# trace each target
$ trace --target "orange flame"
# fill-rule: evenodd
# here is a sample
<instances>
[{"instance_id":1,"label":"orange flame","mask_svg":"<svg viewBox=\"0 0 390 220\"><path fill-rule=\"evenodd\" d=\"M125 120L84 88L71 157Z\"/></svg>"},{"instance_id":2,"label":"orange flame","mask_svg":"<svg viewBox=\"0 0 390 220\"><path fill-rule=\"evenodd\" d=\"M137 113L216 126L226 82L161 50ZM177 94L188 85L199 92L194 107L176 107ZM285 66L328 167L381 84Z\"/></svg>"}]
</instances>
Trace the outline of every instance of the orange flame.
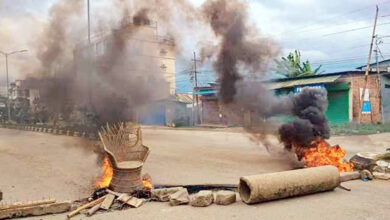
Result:
<instances>
[{"instance_id":1,"label":"orange flame","mask_svg":"<svg viewBox=\"0 0 390 220\"><path fill-rule=\"evenodd\" d=\"M108 157L106 155L103 160L103 164L101 170L102 168L103 174L103 175L99 180L95 182L95 186L99 188L104 188L108 187L112 179L113 175L113 170Z\"/></svg>"},{"instance_id":2,"label":"orange flame","mask_svg":"<svg viewBox=\"0 0 390 220\"><path fill-rule=\"evenodd\" d=\"M149 190L153 189L153 187L152 183L148 180L142 180L143 184L143 187Z\"/></svg>"},{"instance_id":3,"label":"orange flame","mask_svg":"<svg viewBox=\"0 0 390 220\"><path fill-rule=\"evenodd\" d=\"M143 175L142 178L143 188L149 190L153 189L154 188L152 184L152 180L151 176L147 173Z\"/></svg>"},{"instance_id":4,"label":"orange flame","mask_svg":"<svg viewBox=\"0 0 390 220\"><path fill-rule=\"evenodd\" d=\"M338 145L332 146L323 140L319 142L316 142L314 147L309 148L301 149L305 162L307 167L313 167L327 165L332 165L337 167L340 173L342 172L353 171L353 165L343 160L346 154L346 151Z\"/></svg>"}]
</instances>

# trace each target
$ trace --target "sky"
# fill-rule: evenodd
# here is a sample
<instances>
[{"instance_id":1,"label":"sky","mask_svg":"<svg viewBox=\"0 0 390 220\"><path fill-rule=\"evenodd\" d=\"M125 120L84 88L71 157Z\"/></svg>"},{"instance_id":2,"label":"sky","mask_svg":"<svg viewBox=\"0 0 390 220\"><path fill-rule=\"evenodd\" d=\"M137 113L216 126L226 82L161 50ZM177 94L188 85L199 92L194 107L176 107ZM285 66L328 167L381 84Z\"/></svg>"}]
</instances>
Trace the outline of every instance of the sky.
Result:
<instances>
[{"instance_id":1,"label":"sky","mask_svg":"<svg viewBox=\"0 0 390 220\"><path fill-rule=\"evenodd\" d=\"M315 68L320 65L322 73L328 73L355 69L355 68L366 64L369 50L377 3L379 8L378 24L376 32L382 43L378 45L381 55L378 51L379 61L390 58L390 0L325 0L248 0L249 10L250 22L257 26L263 36L269 37L273 39L279 44L282 49L280 56L286 56L291 52L295 50L300 50L303 60L309 60ZM204 73L199 77L202 84L207 84L210 80L208 73ZM196 5L201 5L205 0L190 0ZM375 52L372 57L372 62L375 62ZM188 87L188 85L182 87L184 92Z\"/></svg>"},{"instance_id":2,"label":"sky","mask_svg":"<svg viewBox=\"0 0 390 220\"><path fill-rule=\"evenodd\" d=\"M375 5L378 4L379 10L377 33L381 42L379 60L390 59L390 0L293 0L246 0L249 12L250 23L258 27L261 35L271 38L282 48L280 56L286 56L290 51L300 50L304 60L308 59L315 66L322 65L322 72L327 73L353 69L366 63L369 49L375 12ZM0 50L15 50L26 49L30 41L40 30L30 30L26 35L18 36L13 35L25 27L44 21L50 7L56 0L0 0L0 24L13 24L9 30L0 30L0 39L8 39L0 43ZM188 56L177 57L177 80L178 92L190 92L192 86L188 69L192 69L192 51L188 51ZM28 53L16 55L10 59L10 79L15 79L21 72L27 70L18 68L20 63L33 58ZM199 84L204 85L214 80L210 62L199 70ZM5 68L3 61L0 57L0 83L4 82L3 75ZM198 8L205 0L190 0ZM92 4L98 4L100 0L91 0ZM375 61L375 55L372 60Z\"/></svg>"}]
</instances>

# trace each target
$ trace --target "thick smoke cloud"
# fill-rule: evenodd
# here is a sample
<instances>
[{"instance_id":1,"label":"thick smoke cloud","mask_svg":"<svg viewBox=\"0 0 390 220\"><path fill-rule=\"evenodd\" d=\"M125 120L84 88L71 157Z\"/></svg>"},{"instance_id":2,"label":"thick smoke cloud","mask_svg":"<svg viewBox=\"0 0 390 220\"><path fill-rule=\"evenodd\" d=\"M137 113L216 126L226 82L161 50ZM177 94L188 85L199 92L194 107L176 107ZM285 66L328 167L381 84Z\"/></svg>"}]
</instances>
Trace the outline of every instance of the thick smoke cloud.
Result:
<instances>
[{"instance_id":1,"label":"thick smoke cloud","mask_svg":"<svg viewBox=\"0 0 390 220\"><path fill-rule=\"evenodd\" d=\"M265 88L261 82L268 70L269 65L278 54L279 46L272 40L261 36L260 32L248 22L248 7L245 1L233 0L208 0L199 8L195 8L186 0L163 1L159 0L131 1L132 5L121 0L111 1L111 7L116 8L118 19L112 19L108 13L93 17L110 28L109 35L106 30L99 36L107 43L101 55L98 48L91 48L84 42L86 34L84 24L79 25L79 21L85 18L83 1L73 0L60 0L50 10L49 21L36 46L38 50L37 56L42 64L34 72L35 77L44 78L42 101L49 102L47 109L54 122L63 119L78 121L93 121L96 127L103 124L135 119L134 109L155 100L162 99L167 87L158 62L152 58L155 54L144 56L145 52L158 51L157 45L138 47L139 42L127 40L136 34L145 31L141 25L150 23L150 19L159 21L158 31L171 35L175 40L176 54L188 53L185 43L189 31L194 32L195 40L203 60L210 58L214 63L213 67L218 76L220 101L225 107L242 114L246 111L250 111L263 121L258 126L268 127L266 123L268 118L279 115L290 115L296 118L294 122L283 125L279 130L280 138L288 150L294 143L307 144L316 138L329 138L329 130L324 113L327 101L325 91L303 90L301 94L275 97L271 90ZM260 134L264 129L254 131ZM86 50L87 56L82 55ZM135 24L127 25L131 21ZM263 138L264 134L257 137Z\"/></svg>"},{"instance_id":2,"label":"thick smoke cloud","mask_svg":"<svg viewBox=\"0 0 390 220\"><path fill-rule=\"evenodd\" d=\"M98 37L100 40L92 42L90 47L85 40L85 31L81 32L77 20L83 19L84 2L76 0L60 0L50 9L49 20L37 43L37 56L42 64L33 71L33 77L26 80L31 88L40 88L40 98L36 101L38 105L44 106L44 111L48 113L48 119L55 125L60 121L72 122L96 128L106 123L112 123L131 120L135 119L135 109L153 100L166 98L168 93L168 87L161 73L158 61L154 58L159 50L157 42L138 47L140 40L131 40L135 34L150 36L149 29L142 25L149 24L148 9L144 8L135 11L130 8L122 1L118 1L115 5L121 14L119 21L111 26L111 30Z\"/></svg>"},{"instance_id":3,"label":"thick smoke cloud","mask_svg":"<svg viewBox=\"0 0 390 220\"><path fill-rule=\"evenodd\" d=\"M255 113L258 117L268 118L273 116L282 115L292 115L292 110L293 104L291 96L282 96L276 97L273 93L273 91L268 89L260 82L248 79L236 83L237 93L235 96L235 102L240 106L246 110Z\"/></svg>"},{"instance_id":4,"label":"thick smoke cloud","mask_svg":"<svg viewBox=\"0 0 390 220\"><path fill-rule=\"evenodd\" d=\"M64 64L72 58L68 57L71 53L72 48L74 48L75 42L72 42L70 33L71 29L76 29L72 21L75 17L80 17L84 9L83 1L75 0L68 0L66 1L60 1L51 8L49 14L49 22L45 29L43 34L38 43L38 47L37 56L41 63L41 67L38 71L40 76L47 76L59 70L55 68L63 68Z\"/></svg>"},{"instance_id":5,"label":"thick smoke cloud","mask_svg":"<svg viewBox=\"0 0 390 220\"><path fill-rule=\"evenodd\" d=\"M295 143L300 146L309 147L310 143L318 138L325 139L330 138L330 129L328 125L327 120L324 114L327 107L327 93L325 89L303 89L299 95L292 97L292 115L296 117L294 121L290 123L282 125L279 130L281 140L285 145L286 149L291 149Z\"/></svg>"},{"instance_id":6,"label":"thick smoke cloud","mask_svg":"<svg viewBox=\"0 0 390 220\"><path fill-rule=\"evenodd\" d=\"M214 67L218 75L218 79L220 83L219 96L221 102L233 109L241 110L241 114L246 111L250 111L256 117L263 119L259 121L256 128L247 128L247 130L255 134L264 144L268 148L269 144L265 137L267 135L260 133L267 133L267 119L273 116L284 115L290 115L296 118L292 123L285 124L280 127L279 132L281 141L285 144L285 148L289 150L294 143L306 146L312 141L318 137L323 138L329 138L329 127L324 112L327 106L327 96L325 90L305 89L298 95L292 95L276 97L270 90L266 89L260 81L264 79L263 75L267 70L272 59L276 56L278 49L277 45L270 40L265 38L253 37L254 33L259 34L256 29L248 25L247 16L247 6L242 2L238 1L216 0L209 0L203 6L203 11L205 16L216 36L221 38ZM210 57L210 52L206 50L202 51L207 51L206 55Z\"/></svg>"},{"instance_id":7,"label":"thick smoke cloud","mask_svg":"<svg viewBox=\"0 0 390 220\"><path fill-rule=\"evenodd\" d=\"M96 68L96 72L92 73L92 79L88 78L84 85L93 84L90 85L93 95L91 103L100 123L110 122L111 123L130 120L135 120L134 109L154 100L167 98L168 90L168 86L160 71L159 65L155 58L151 57L156 54L144 55L145 51L154 52L159 52L158 44L153 44L145 45L139 48L136 44L140 42L137 40L128 42L128 38L137 33L143 31L142 26L150 21L147 15L147 10L142 9L134 15L134 25L121 27L113 30L113 34L108 39L108 47ZM129 19L125 15L123 19ZM121 20L122 24L127 21Z\"/></svg>"},{"instance_id":8,"label":"thick smoke cloud","mask_svg":"<svg viewBox=\"0 0 390 220\"><path fill-rule=\"evenodd\" d=\"M77 24L77 19L81 16L84 6L81 1L75 0L64 1L62 0L53 5L49 12L48 22L44 26L32 44L33 49L29 50L39 61L39 65L35 66L30 66L27 75L25 82L26 87L34 89L39 89L41 94L39 100L34 100L39 110L36 114L41 115L43 110L46 114L45 118L56 124L59 119L64 117L68 119L72 109L71 107L74 102L72 95L74 88L74 80L75 67L72 61L72 54L76 44L75 38L80 27L72 24Z\"/></svg>"},{"instance_id":9,"label":"thick smoke cloud","mask_svg":"<svg viewBox=\"0 0 390 220\"><path fill-rule=\"evenodd\" d=\"M214 63L214 68L218 74L220 82L220 89L219 93L221 101L226 104L233 102L237 91L236 84L243 76L240 72L240 68L245 70L248 74L258 74L267 70L268 65L277 52L277 48L273 42L269 39L259 37L254 35L258 34L256 29L248 25L247 5L240 1L216 0L209 0L203 6L203 11L205 18L210 24L216 36L221 39L216 61Z\"/></svg>"}]
</instances>

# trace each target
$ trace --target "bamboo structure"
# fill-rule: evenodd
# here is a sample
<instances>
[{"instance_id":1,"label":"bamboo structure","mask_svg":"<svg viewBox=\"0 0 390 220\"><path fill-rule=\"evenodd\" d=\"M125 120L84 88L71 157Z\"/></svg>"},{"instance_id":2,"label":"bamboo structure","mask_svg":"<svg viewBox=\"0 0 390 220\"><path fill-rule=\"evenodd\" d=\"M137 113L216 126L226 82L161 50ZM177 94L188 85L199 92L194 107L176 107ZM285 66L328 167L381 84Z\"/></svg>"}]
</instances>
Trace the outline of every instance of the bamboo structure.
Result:
<instances>
[{"instance_id":1,"label":"bamboo structure","mask_svg":"<svg viewBox=\"0 0 390 220\"><path fill-rule=\"evenodd\" d=\"M124 193L130 193L143 187L141 175L143 165L149 154L149 148L142 144L142 135L140 126L132 123L120 123L113 126L108 126L108 125L99 132L99 136L103 144L106 153L109 159L113 169L113 176L110 184L110 188L117 192Z\"/></svg>"}]
</instances>

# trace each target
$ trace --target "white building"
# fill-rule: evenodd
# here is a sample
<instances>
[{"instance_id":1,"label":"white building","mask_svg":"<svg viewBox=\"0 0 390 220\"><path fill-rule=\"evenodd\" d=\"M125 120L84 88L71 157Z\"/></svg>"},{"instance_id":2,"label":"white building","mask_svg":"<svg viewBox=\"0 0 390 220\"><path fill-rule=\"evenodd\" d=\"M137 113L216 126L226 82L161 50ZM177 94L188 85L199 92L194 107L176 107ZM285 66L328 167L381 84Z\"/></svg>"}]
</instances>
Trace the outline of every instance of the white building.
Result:
<instances>
[{"instance_id":1,"label":"white building","mask_svg":"<svg viewBox=\"0 0 390 220\"><path fill-rule=\"evenodd\" d=\"M152 21L135 22L129 17L120 30L122 35L126 38L126 50L131 53L131 57L128 57L129 61L133 61L138 59L158 66L159 75L163 76L168 84L169 90L169 94L174 95L176 88L176 81L175 76L176 70L175 66L176 62L175 53L175 46L174 41L172 38L165 36L159 36L157 32L157 23ZM107 49L110 45L110 37L114 34L111 30L110 32L102 33L96 35L91 38L91 45L87 41L79 44L76 49L75 54L75 59L89 58L88 53L92 53L97 60L107 53ZM138 66L132 68L130 64L128 70L126 70L128 74L139 75L142 77L142 73L148 71L156 71L153 69L149 69L147 65L144 65L141 70ZM130 51L136 51L133 53Z\"/></svg>"}]
</instances>

